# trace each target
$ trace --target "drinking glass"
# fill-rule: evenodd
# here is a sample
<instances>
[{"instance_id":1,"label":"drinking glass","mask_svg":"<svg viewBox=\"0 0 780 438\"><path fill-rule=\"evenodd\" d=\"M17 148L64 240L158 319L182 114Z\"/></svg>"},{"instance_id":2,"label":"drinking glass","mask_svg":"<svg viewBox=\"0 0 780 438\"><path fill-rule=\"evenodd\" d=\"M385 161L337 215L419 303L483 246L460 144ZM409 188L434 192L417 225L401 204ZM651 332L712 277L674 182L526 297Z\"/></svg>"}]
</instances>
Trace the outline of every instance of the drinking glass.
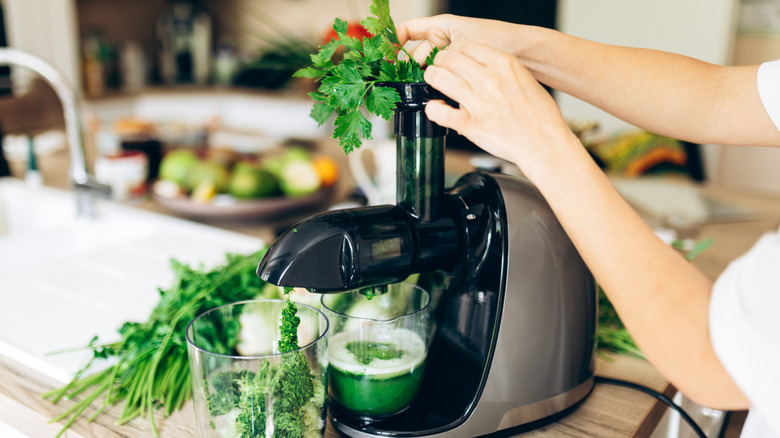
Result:
<instances>
[{"instance_id":1,"label":"drinking glass","mask_svg":"<svg viewBox=\"0 0 780 438\"><path fill-rule=\"evenodd\" d=\"M287 305L285 300L254 300L224 305L201 314L187 326L186 336L193 389L193 399L200 437L250 436L255 437L290 436L322 436L325 429L327 411L326 402L327 341L328 321L322 312L307 305L295 304L300 322L297 333L299 348L280 354L278 344L281 337L280 320L282 311Z\"/></svg>"},{"instance_id":2,"label":"drinking glass","mask_svg":"<svg viewBox=\"0 0 780 438\"><path fill-rule=\"evenodd\" d=\"M414 400L418 392L424 371L428 349L430 300L428 292L412 283L397 283L368 290L322 295L322 309L332 326L328 335L329 354L328 378L331 407L343 407L351 414L360 417L381 417L396 414L406 409Z\"/></svg>"}]
</instances>

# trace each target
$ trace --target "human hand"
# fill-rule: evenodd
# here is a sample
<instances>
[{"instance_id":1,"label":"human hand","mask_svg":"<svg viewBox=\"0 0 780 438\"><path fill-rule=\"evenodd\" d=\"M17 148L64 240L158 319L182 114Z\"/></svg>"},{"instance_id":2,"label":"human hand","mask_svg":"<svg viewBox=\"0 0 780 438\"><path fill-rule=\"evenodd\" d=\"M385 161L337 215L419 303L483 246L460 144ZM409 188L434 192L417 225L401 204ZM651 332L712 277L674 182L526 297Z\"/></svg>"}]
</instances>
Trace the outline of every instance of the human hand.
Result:
<instances>
[{"instance_id":1,"label":"human hand","mask_svg":"<svg viewBox=\"0 0 780 438\"><path fill-rule=\"evenodd\" d=\"M465 41L477 41L492 46L509 53L515 54L520 48L516 40L519 35L522 26L501 21L464 17L448 14L444 14L431 17L414 19L403 22L397 28L400 43L404 45L410 41L419 41L418 45L411 50L412 57L421 65L434 47L442 48L456 42Z\"/></svg>"},{"instance_id":2,"label":"human hand","mask_svg":"<svg viewBox=\"0 0 780 438\"><path fill-rule=\"evenodd\" d=\"M568 127L557 105L550 95L536 80L517 58L493 47L475 41L453 42L437 55L432 66L427 67L424 78L426 82L460 104L458 109L453 108L441 101L432 101L427 104L426 113L430 120L438 124L455 130L489 153L514 163L530 178L538 171L542 171L554 162L555 154L566 153L562 149L581 146Z\"/></svg>"}]
</instances>

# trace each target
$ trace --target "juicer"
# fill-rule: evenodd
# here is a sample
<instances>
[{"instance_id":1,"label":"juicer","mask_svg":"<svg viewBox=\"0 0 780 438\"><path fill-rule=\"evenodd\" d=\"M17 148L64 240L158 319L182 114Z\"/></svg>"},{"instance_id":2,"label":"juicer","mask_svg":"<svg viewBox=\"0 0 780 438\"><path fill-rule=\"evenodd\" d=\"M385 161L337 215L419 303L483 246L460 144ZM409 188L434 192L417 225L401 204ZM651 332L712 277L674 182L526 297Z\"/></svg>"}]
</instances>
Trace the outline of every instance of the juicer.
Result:
<instances>
[{"instance_id":1,"label":"juicer","mask_svg":"<svg viewBox=\"0 0 780 438\"><path fill-rule=\"evenodd\" d=\"M290 228L274 242L259 265L256 273L265 281L282 286L304 287L318 293L334 293L400 282L419 272L418 283L432 294L433 327L425 371L419 397L404 411L380 418L355 415L331 401L332 424L343 437L453 437L506 436L549 423L573 411L593 388L594 358L597 302L594 279L539 191L527 179L495 173L475 172L462 176L451 188L444 189L444 154L446 129L428 120L423 108L430 99L446 99L425 83L387 83L401 95L392 121L397 140L397 204L333 211L316 215Z\"/></svg>"}]
</instances>

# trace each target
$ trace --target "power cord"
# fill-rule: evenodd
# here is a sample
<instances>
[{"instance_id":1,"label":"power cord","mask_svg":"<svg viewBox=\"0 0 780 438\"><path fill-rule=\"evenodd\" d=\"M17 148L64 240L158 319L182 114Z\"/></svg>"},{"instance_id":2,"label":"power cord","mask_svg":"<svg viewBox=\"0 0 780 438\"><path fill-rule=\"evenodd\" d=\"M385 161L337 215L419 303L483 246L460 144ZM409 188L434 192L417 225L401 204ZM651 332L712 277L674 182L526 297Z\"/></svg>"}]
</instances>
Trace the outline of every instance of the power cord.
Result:
<instances>
[{"instance_id":1,"label":"power cord","mask_svg":"<svg viewBox=\"0 0 780 438\"><path fill-rule=\"evenodd\" d=\"M707 437L702 430L690 416L678 405L668 397L663 394L652 389L635 383L622 380L603 377L599 376L595 376L593 380L597 383L602 383L625 387L639 391L654 397L679 413L681 417L693 430L696 435L700 438L707 438Z\"/></svg>"}]
</instances>

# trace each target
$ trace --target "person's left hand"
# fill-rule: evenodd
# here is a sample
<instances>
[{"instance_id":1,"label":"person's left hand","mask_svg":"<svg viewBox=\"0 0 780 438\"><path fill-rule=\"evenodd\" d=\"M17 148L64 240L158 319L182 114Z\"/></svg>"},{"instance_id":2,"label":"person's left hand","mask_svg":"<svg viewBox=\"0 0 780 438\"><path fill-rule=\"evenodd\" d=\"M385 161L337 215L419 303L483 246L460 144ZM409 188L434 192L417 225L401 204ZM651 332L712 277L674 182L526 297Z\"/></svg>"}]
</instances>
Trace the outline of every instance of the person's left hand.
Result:
<instances>
[{"instance_id":1,"label":"person's left hand","mask_svg":"<svg viewBox=\"0 0 780 438\"><path fill-rule=\"evenodd\" d=\"M427 104L426 113L431 120L441 125L455 130L489 153L514 163L530 178L529 171L548 168L559 148L578 144L552 97L536 80L517 58L487 45L472 41L454 43L436 55L433 66L427 68L424 77L427 83L459 103L459 109L452 108L441 101L432 101Z\"/></svg>"}]
</instances>

